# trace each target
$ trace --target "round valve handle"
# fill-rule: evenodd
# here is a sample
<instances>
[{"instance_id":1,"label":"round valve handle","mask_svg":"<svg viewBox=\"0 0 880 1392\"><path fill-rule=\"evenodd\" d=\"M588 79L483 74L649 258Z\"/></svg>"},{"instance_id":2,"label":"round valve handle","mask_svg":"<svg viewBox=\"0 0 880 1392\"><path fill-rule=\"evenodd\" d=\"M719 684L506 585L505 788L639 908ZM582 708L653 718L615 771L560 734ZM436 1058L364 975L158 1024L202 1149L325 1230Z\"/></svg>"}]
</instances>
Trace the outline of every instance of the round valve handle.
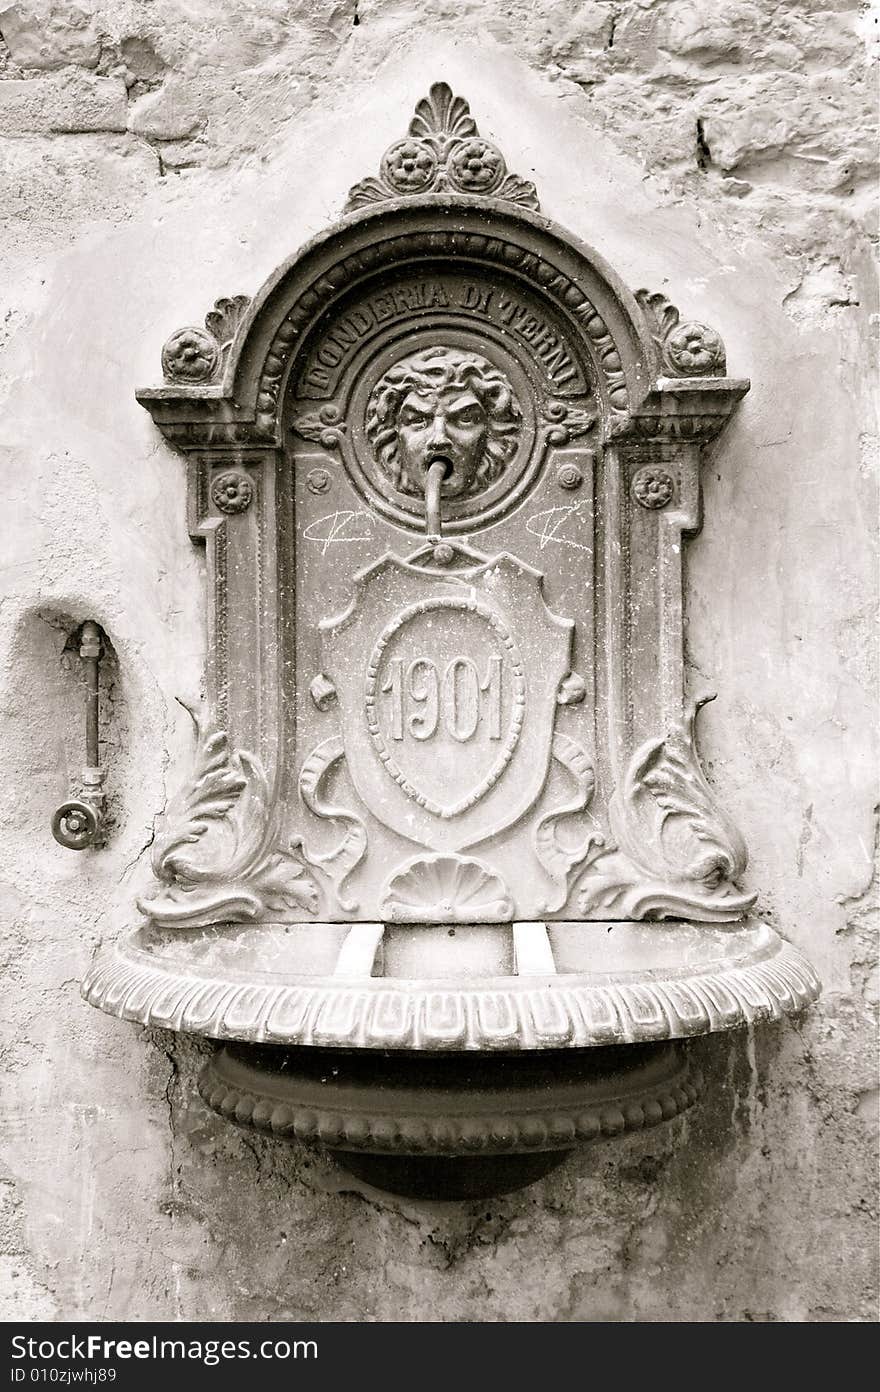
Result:
<instances>
[{"instance_id":1,"label":"round valve handle","mask_svg":"<svg viewBox=\"0 0 880 1392\"><path fill-rule=\"evenodd\" d=\"M61 804L54 813L51 826L53 836L59 844L69 849L82 850L92 844L96 838L100 825L100 821L95 809L82 800L70 800Z\"/></svg>"}]
</instances>

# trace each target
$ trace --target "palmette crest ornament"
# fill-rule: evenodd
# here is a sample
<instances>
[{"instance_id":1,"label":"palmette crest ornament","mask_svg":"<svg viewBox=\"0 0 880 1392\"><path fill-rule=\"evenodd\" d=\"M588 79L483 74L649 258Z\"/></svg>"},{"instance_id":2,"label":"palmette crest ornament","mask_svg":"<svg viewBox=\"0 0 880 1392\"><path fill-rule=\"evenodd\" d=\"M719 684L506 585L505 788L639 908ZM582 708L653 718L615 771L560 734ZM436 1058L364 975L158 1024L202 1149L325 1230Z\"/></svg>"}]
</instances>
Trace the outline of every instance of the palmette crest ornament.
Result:
<instances>
[{"instance_id":1,"label":"palmette crest ornament","mask_svg":"<svg viewBox=\"0 0 880 1392\"><path fill-rule=\"evenodd\" d=\"M532 806L544 786L550 761L556 692L570 665L572 623L551 613L543 600L540 573L503 554L475 568L438 575L390 554L355 578L355 595L346 613L322 622L323 670L338 692L346 762L358 795L380 821L406 838L439 850L459 850L508 827ZM515 634L529 632L528 653L523 652Z\"/></svg>"},{"instance_id":2,"label":"palmette crest ornament","mask_svg":"<svg viewBox=\"0 0 880 1392\"><path fill-rule=\"evenodd\" d=\"M391 199L420 194L445 192L497 198L534 211L540 211L535 184L509 172L502 152L491 142L481 137L466 100L454 95L446 83L438 82L431 86L428 96L418 102L406 137L393 143L382 158L379 177L365 178L350 190L345 213Z\"/></svg>"}]
</instances>

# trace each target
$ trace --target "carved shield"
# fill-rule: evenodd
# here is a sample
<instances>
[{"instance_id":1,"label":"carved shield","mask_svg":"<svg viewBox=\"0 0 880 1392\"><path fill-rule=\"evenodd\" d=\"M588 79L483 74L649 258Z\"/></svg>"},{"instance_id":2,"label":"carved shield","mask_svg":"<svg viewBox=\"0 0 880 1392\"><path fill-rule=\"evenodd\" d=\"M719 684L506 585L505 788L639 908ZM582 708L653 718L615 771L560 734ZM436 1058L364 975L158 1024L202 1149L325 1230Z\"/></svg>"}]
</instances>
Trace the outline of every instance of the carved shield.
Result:
<instances>
[{"instance_id":1,"label":"carved shield","mask_svg":"<svg viewBox=\"0 0 880 1392\"><path fill-rule=\"evenodd\" d=\"M345 756L354 786L369 811L384 824L414 842L436 849L461 850L505 829L525 813L539 795L548 771L557 688L570 666L572 623L550 613L541 594L541 575L506 554L473 568L445 573L388 556L356 577L354 599L347 613L322 622L324 669L338 691Z\"/></svg>"}]
</instances>

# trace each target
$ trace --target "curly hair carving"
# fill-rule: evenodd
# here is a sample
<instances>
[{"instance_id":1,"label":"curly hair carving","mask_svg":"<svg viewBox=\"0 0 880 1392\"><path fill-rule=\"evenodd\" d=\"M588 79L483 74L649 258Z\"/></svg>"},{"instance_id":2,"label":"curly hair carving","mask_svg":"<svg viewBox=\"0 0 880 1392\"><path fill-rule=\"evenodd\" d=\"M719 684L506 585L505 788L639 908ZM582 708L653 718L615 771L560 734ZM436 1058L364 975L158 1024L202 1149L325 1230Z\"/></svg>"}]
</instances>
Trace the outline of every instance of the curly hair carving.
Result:
<instances>
[{"instance_id":1,"label":"curly hair carving","mask_svg":"<svg viewBox=\"0 0 880 1392\"><path fill-rule=\"evenodd\" d=\"M487 412L488 428L485 450L468 492L472 494L482 491L501 475L515 454L519 443L522 413L512 387L504 373L479 354L439 345L401 359L381 377L372 391L367 408L365 428L378 465L397 491L412 494L422 493L422 480L410 477L400 453L397 422L401 405L408 393L433 394L454 388L471 391Z\"/></svg>"}]
</instances>

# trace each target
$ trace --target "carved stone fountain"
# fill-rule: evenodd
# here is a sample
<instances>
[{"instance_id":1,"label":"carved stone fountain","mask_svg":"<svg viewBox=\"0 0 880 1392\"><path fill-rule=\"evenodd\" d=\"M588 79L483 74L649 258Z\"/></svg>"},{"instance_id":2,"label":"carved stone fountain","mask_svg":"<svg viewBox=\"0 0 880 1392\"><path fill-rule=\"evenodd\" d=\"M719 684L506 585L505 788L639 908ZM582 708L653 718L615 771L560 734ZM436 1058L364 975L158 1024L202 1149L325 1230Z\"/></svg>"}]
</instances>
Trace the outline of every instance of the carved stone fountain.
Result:
<instances>
[{"instance_id":1,"label":"carved stone fountain","mask_svg":"<svg viewBox=\"0 0 880 1392\"><path fill-rule=\"evenodd\" d=\"M166 384L137 394L164 436L187 459L191 536L208 547L210 672L193 773L168 808L154 846L155 889L137 905L144 921L95 961L82 988L89 1002L123 1018L228 1041L204 1070L200 1093L209 1106L242 1125L328 1147L355 1173L399 1191L455 1198L529 1183L577 1144L660 1123L692 1105L701 1089L683 1040L802 1010L820 989L808 962L749 912L756 896L739 888L747 851L700 770L693 725L704 696L684 695L681 541L700 527L700 447L717 436L750 384L727 375L722 339L654 293L630 294L600 257L541 216L534 186L509 172L500 150L480 137L466 102L437 83L372 177L352 189L343 219L282 266L255 298L220 299L204 325L175 333L161 354Z\"/></svg>"}]
</instances>

